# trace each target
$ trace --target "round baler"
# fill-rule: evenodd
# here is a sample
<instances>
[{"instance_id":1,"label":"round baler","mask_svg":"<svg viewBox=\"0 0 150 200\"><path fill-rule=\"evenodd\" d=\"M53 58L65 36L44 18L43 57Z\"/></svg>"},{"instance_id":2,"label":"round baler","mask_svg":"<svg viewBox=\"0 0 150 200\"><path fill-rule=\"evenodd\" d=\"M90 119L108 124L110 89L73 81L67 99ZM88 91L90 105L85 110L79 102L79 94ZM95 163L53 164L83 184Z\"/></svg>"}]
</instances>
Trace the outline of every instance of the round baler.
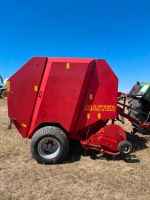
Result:
<instances>
[{"instance_id":1,"label":"round baler","mask_svg":"<svg viewBox=\"0 0 150 200\"><path fill-rule=\"evenodd\" d=\"M24 138L28 138L32 139L31 146L31 151L33 156L38 162L47 163L58 163L63 161L68 153L69 145L69 139L78 140L85 149L92 149L106 154L117 155L119 154L128 155L132 152L132 144L127 140L125 131L119 126L114 123L118 119L118 115L125 117L142 127L148 128L150 124L138 121L125 113L125 104L118 102L118 98L127 98L118 93L118 78L109 66L105 60L99 59L58 58L38 57L34 57L22 67L7 81L8 99L8 112L11 123L13 123Z\"/></svg>"}]
</instances>

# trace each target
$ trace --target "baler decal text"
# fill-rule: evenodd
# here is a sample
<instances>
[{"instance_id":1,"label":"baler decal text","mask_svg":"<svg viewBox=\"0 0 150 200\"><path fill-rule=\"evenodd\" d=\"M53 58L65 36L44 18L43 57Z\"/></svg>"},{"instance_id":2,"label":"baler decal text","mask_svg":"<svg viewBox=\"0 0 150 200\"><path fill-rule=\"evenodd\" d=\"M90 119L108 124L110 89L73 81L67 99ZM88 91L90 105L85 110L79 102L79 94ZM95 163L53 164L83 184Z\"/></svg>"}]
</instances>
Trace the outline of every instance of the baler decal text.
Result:
<instances>
[{"instance_id":1,"label":"baler decal text","mask_svg":"<svg viewBox=\"0 0 150 200\"><path fill-rule=\"evenodd\" d=\"M84 107L84 111L95 111L110 112L115 112L115 110L116 110L114 105L98 105L94 104L92 105L87 105Z\"/></svg>"}]
</instances>

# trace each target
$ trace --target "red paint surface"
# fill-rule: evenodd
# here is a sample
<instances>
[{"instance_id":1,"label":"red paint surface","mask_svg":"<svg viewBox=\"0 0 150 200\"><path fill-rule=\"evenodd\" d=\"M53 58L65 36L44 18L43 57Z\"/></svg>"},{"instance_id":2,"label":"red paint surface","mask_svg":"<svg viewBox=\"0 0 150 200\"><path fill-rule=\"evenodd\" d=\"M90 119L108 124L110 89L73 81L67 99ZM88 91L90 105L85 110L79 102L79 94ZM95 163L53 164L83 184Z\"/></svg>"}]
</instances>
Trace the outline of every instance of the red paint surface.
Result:
<instances>
[{"instance_id":1,"label":"red paint surface","mask_svg":"<svg viewBox=\"0 0 150 200\"><path fill-rule=\"evenodd\" d=\"M116 118L117 110L117 98L118 92L117 94L118 88L118 79L114 73L108 65L104 60L96 60L95 67L95 68L91 77L91 79L86 95L85 101L83 102L83 106L81 109L81 113L79 117L79 124L78 122L77 130L79 130L83 127L87 126L93 123L98 120L97 116L99 112L101 115L101 120L111 119L115 119ZM91 119L87 120L86 113L90 112L85 112L83 108L87 105L114 105L115 107L115 112L101 111L91 111L90 114L90 118ZM89 95L93 93L93 100L89 100Z\"/></svg>"},{"instance_id":2,"label":"red paint surface","mask_svg":"<svg viewBox=\"0 0 150 200\"><path fill-rule=\"evenodd\" d=\"M43 88L44 90L45 91L41 90L43 95L41 101L41 105L39 109L39 111L36 117L35 127L36 127L42 122L55 122L61 124L68 132L71 128L75 130L75 126L76 122L78 119L78 115L80 111L82 102L84 97L86 87L82 87L85 81L87 83L88 79L85 79L87 72L89 76L90 75L89 70L90 72L89 68L91 68L90 61L92 60L86 60L81 62L77 60L75 61L71 59L69 61L70 65L70 69L66 69L66 62L51 62L51 59L48 60L50 70L47 81L43 80L44 84L46 82L45 88Z\"/></svg>"},{"instance_id":3,"label":"red paint surface","mask_svg":"<svg viewBox=\"0 0 150 200\"><path fill-rule=\"evenodd\" d=\"M118 154L118 146L120 142L126 140L126 134L124 130L119 126L114 124L112 124L102 128L95 134L90 135L87 140L81 140L81 144L82 144L84 148L95 150L105 153L110 154Z\"/></svg>"},{"instance_id":4,"label":"red paint surface","mask_svg":"<svg viewBox=\"0 0 150 200\"><path fill-rule=\"evenodd\" d=\"M101 114L101 120L113 119L116 118L117 95L118 85L118 80L115 74L104 60L86 59L53 58L40 58L33 58L14 75L10 79L11 91L8 95L8 99L9 117L17 119L16 126L23 137L29 137L39 124L45 122L51 122L58 123L66 129L69 133L69 137L78 139L80 138L78 134L74 138L74 134L87 127L98 121L97 114ZM111 112L103 111L90 111L90 120L86 118L89 111L85 111L85 105L114 105L115 111ZM38 93L34 92L34 85L38 85L39 89ZM66 69L66 63L70 63L70 69ZM93 100L89 99L89 94L93 94ZM27 124L26 128L21 127L22 124Z\"/></svg>"},{"instance_id":5,"label":"red paint surface","mask_svg":"<svg viewBox=\"0 0 150 200\"><path fill-rule=\"evenodd\" d=\"M30 123L34 107L37 97L37 92L34 91L34 87L35 85L39 87L42 80L45 67L46 66L47 58L41 58L43 57L34 58L34 57L30 60L22 67L9 79L10 83L11 90L8 94L8 110L9 118L14 119L15 119L15 124L17 128L24 138L25 136L26 138ZM26 127L22 127L22 123L26 125Z\"/></svg>"}]
</instances>

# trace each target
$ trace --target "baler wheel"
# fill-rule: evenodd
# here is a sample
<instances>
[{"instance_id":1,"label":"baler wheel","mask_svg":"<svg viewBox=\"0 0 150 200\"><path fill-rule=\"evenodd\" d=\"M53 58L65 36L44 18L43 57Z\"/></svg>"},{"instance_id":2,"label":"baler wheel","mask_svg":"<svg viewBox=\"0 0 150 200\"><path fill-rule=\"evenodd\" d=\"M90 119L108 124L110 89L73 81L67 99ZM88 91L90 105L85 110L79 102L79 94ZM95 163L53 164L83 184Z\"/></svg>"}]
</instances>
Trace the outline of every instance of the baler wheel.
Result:
<instances>
[{"instance_id":1,"label":"baler wheel","mask_svg":"<svg viewBox=\"0 0 150 200\"><path fill-rule=\"evenodd\" d=\"M38 161L37 162L41 163L50 164L58 163L62 162L65 158L68 152L69 144L69 142L65 132L61 129L57 127L51 126L46 126L42 128L41 128L35 132L35 133L32 138L31 148L31 152L34 159Z\"/></svg>"},{"instance_id":2,"label":"baler wheel","mask_svg":"<svg viewBox=\"0 0 150 200\"><path fill-rule=\"evenodd\" d=\"M118 148L119 152L123 155L129 155L132 151L132 144L128 141L121 141L118 146Z\"/></svg>"}]
</instances>

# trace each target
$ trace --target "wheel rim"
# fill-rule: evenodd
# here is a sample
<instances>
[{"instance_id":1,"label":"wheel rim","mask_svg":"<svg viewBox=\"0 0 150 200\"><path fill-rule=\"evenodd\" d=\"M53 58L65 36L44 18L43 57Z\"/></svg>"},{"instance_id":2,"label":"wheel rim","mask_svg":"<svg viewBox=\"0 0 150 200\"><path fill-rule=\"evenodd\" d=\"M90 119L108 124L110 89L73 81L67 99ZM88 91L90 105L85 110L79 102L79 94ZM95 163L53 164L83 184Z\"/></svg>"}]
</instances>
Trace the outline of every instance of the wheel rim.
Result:
<instances>
[{"instance_id":1,"label":"wheel rim","mask_svg":"<svg viewBox=\"0 0 150 200\"><path fill-rule=\"evenodd\" d=\"M129 146L128 145L124 145L126 146L123 146L122 151L125 155L126 154L130 153L130 149L131 150Z\"/></svg>"},{"instance_id":2,"label":"wheel rim","mask_svg":"<svg viewBox=\"0 0 150 200\"><path fill-rule=\"evenodd\" d=\"M42 139L38 144L38 152L40 156L46 159L53 159L59 154L60 150L60 143L55 138L51 137L46 137Z\"/></svg>"}]
</instances>

